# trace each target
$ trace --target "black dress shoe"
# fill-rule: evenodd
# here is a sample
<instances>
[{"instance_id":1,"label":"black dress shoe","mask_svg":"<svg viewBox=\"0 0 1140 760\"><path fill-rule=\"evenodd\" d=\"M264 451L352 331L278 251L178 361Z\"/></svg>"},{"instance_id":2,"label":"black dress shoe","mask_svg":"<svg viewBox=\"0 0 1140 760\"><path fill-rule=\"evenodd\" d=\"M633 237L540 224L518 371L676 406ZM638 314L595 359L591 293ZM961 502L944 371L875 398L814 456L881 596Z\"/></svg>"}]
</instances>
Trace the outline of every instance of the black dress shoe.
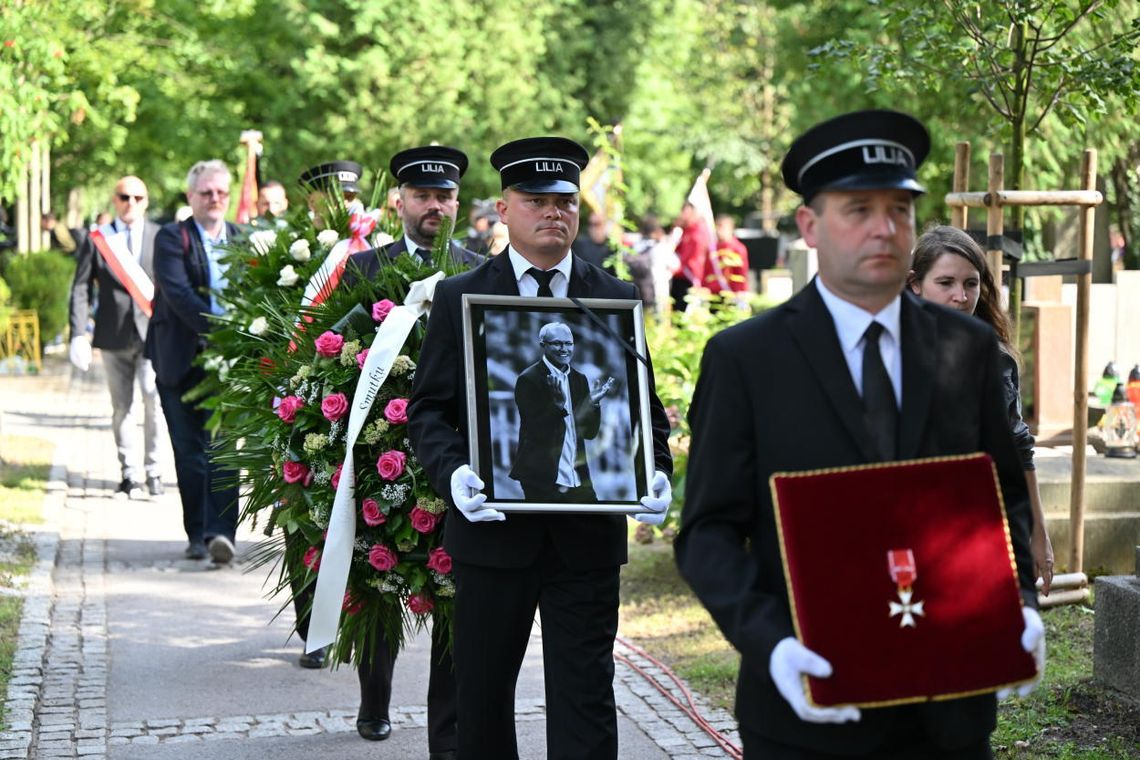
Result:
<instances>
[{"instance_id":1,"label":"black dress shoe","mask_svg":"<svg viewBox=\"0 0 1140 760\"><path fill-rule=\"evenodd\" d=\"M191 541L184 554L187 559L196 560L200 560L205 559L208 555L208 551L204 541Z\"/></svg>"},{"instance_id":2,"label":"black dress shoe","mask_svg":"<svg viewBox=\"0 0 1140 760\"><path fill-rule=\"evenodd\" d=\"M430 752L429 756L429 760L457 760L457 750L447 750L449 751L435 752Z\"/></svg>"},{"instance_id":3,"label":"black dress shoe","mask_svg":"<svg viewBox=\"0 0 1140 760\"><path fill-rule=\"evenodd\" d=\"M356 723L357 731L362 738L372 741L380 741L388 739L391 733L391 725L389 720L385 719L358 719Z\"/></svg>"},{"instance_id":4,"label":"black dress shoe","mask_svg":"<svg viewBox=\"0 0 1140 760\"><path fill-rule=\"evenodd\" d=\"M299 666L306 669L318 669L323 668L325 661L327 647L323 647L310 653L304 652L299 656L298 661Z\"/></svg>"},{"instance_id":5,"label":"black dress shoe","mask_svg":"<svg viewBox=\"0 0 1140 760\"><path fill-rule=\"evenodd\" d=\"M114 498L121 499L140 498L142 495L142 485L128 478L124 478L114 492Z\"/></svg>"},{"instance_id":6,"label":"black dress shoe","mask_svg":"<svg viewBox=\"0 0 1140 760\"><path fill-rule=\"evenodd\" d=\"M150 496L155 497L163 495L166 492L161 477L157 476L147 476L146 483Z\"/></svg>"}]
</instances>

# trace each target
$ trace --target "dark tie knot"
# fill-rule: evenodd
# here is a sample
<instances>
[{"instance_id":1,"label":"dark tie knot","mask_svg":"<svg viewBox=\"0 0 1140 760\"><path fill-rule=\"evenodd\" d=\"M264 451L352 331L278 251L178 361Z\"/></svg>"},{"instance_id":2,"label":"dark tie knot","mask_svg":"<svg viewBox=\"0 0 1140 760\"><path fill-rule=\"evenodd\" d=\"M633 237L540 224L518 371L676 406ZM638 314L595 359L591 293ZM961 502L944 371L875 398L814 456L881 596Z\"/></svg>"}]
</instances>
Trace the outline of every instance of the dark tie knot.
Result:
<instances>
[{"instance_id":1,"label":"dark tie knot","mask_svg":"<svg viewBox=\"0 0 1140 760\"><path fill-rule=\"evenodd\" d=\"M864 333L864 337L867 343L877 343L879 338L884 330L884 326L876 321L872 321Z\"/></svg>"},{"instance_id":2,"label":"dark tie knot","mask_svg":"<svg viewBox=\"0 0 1140 760\"><path fill-rule=\"evenodd\" d=\"M554 269L545 271L532 267L527 271L535 280L539 284L537 296L553 297L551 286L552 279L558 271Z\"/></svg>"}]
</instances>

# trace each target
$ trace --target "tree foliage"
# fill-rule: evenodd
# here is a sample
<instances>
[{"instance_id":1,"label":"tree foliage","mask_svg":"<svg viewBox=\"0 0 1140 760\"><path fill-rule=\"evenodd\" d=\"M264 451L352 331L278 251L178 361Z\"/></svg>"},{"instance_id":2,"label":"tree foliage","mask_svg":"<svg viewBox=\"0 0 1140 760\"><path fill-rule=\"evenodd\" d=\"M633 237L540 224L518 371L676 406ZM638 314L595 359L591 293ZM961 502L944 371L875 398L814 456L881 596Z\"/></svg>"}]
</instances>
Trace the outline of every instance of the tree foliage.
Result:
<instances>
[{"instance_id":1,"label":"tree foliage","mask_svg":"<svg viewBox=\"0 0 1140 760\"><path fill-rule=\"evenodd\" d=\"M462 147L473 159L462 189L464 200L496 194L499 182L485 158L501 141L548 131L588 142L587 118L622 126L629 212L675 213L699 170L714 166L710 187L716 206L744 214L768 199L777 212L789 212L796 200L782 189L778 166L792 136L818 120L858 107L891 107L918 113L930 127L934 145L922 176L932 191L919 210L923 216L946 216L940 197L949 186L954 142L965 138L975 143L975 177L984 176L984 153L1025 133L1024 160L1036 186L1056 185L1073 173L1084 144L1101 146L1103 172L1112 167L1118 215L1137 214L1136 143L1138 0L1015 0L962 4L946 0L834 0L824 3L790 0L478 0L458 4L409 0L9 0L0 10L0 76L20 86L0 89L0 195L9 198L33 137L52 141L56 205L71 187L88 187L98 200L118 175L135 172L151 185L154 211L179 205L185 171L195 161L214 156L238 164L240 131L253 127L264 132L263 175L291 184L304 167L344 157L381 171L395 150L432 141ZM1007 149L1010 178L1016 176L1016 152Z\"/></svg>"}]
</instances>

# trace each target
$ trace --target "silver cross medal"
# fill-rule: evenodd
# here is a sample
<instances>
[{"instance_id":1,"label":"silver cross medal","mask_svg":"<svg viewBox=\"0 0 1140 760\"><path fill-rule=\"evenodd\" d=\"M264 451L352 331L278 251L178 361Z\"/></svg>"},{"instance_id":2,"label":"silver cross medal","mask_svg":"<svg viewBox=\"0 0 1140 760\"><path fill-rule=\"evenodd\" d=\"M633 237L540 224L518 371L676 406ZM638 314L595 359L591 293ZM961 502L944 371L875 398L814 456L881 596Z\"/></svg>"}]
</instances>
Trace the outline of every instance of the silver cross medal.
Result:
<instances>
[{"instance_id":1,"label":"silver cross medal","mask_svg":"<svg viewBox=\"0 0 1140 760\"><path fill-rule=\"evenodd\" d=\"M909 589L898 591L901 603L889 601L890 617L901 615L900 628L905 627L916 627L915 615L924 616L923 605L924 607L924 601L911 602L913 591Z\"/></svg>"}]
</instances>

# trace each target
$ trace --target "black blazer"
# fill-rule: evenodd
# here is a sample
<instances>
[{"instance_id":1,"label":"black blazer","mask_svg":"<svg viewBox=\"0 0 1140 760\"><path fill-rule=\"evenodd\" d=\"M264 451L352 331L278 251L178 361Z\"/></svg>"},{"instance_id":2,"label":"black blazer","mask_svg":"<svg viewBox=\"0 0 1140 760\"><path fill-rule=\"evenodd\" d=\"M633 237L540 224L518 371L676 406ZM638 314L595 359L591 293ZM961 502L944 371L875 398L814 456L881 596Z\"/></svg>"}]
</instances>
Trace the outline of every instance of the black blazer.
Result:
<instances>
[{"instance_id":1,"label":"black blazer","mask_svg":"<svg viewBox=\"0 0 1140 760\"><path fill-rule=\"evenodd\" d=\"M785 304L716 335L707 345L689 416L692 432L682 527L674 547L680 570L741 656L736 710L741 726L784 743L824 752L867 751L901 720L921 720L936 743L951 748L983 740L996 726L996 702L992 695L925 704L912 708L864 709L859 723L816 725L800 721L778 693L767 671L775 643L794 635L768 483L771 473L853 465L878 460L862 420L862 405L841 350L834 324L814 282ZM985 451L995 460L1006 506L1024 602L1037 606L1029 543L1031 515L1021 462L1013 446L1003 400L998 345L991 329L975 318L920 300L905 290L901 303L902 403L898 443L900 459ZM842 572L842 557L835 557L836 570Z\"/></svg>"},{"instance_id":2,"label":"black blazer","mask_svg":"<svg viewBox=\"0 0 1140 760\"><path fill-rule=\"evenodd\" d=\"M88 235L80 245L76 253L76 270L70 295L69 318L72 337L83 335L91 311L93 291L97 285L98 293L92 346L109 350L124 350L137 346L145 340L149 319L134 302L126 288L112 272ZM154 258L155 238L160 226L144 219L141 245L140 266L154 281ZM104 234L109 236L112 232L108 224L101 228Z\"/></svg>"},{"instance_id":3,"label":"black blazer","mask_svg":"<svg viewBox=\"0 0 1140 760\"><path fill-rule=\"evenodd\" d=\"M461 295L465 293L519 296L519 291L507 254L488 259L475 270L446 279L438 285L414 382L409 411L409 434L412 446L436 491L450 502L450 477L457 468L469 462L467 435L466 378L464 374ZM511 514L502 522L472 523L452 512L446 519L444 545L449 554L460 562L496 568L518 568L528 566L536 559L545 542L550 541L568 566L580 570L620 565L627 560L626 517L615 515L555 515ZM636 288L575 257L569 283L569 295L584 298L638 299ZM669 426L665 411L655 392L650 394L655 466L669 475L673 469L668 444Z\"/></svg>"},{"instance_id":4,"label":"black blazer","mask_svg":"<svg viewBox=\"0 0 1140 760\"><path fill-rule=\"evenodd\" d=\"M555 484L566 431L566 412L563 406L555 402L548 378L553 379L545 362L540 360L520 373L513 393L520 413L520 428L518 445L510 477L521 482L549 488ZM596 438L600 427L600 407L590 401L589 383L585 375L571 367L568 378L575 426L575 469L583 486L593 486L586 460L585 440Z\"/></svg>"},{"instance_id":5,"label":"black blazer","mask_svg":"<svg viewBox=\"0 0 1140 760\"><path fill-rule=\"evenodd\" d=\"M398 239L388 245L359 252L351 255L344 274L345 284L350 286L360 279L371 279L375 276L381 264L381 257L393 259L407 252L406 239L402 234ZM453 239L450 243L451 257L455 263L474 266L481 262L484 257L463 247Z\"/></svg>"},{"instance_id":6,"label":"black blazer","mask_svg":"<svg viewBox=\"0 0 1140 760\"><path fill-rule=\"evenodd\" d=\"M193 218L165 225L156 235L154 265L156 292L153 313L146 340L146 355L153 363L158 382L166 386L180 386L197 381L202 374L202 369L192 367L193 360L204 347L211 324L206 316L210 310L209 290L212 286L206 252ZM234 242L240 233L236 225L226 222L226 241Z\"/></svg>"}]
</instances>

